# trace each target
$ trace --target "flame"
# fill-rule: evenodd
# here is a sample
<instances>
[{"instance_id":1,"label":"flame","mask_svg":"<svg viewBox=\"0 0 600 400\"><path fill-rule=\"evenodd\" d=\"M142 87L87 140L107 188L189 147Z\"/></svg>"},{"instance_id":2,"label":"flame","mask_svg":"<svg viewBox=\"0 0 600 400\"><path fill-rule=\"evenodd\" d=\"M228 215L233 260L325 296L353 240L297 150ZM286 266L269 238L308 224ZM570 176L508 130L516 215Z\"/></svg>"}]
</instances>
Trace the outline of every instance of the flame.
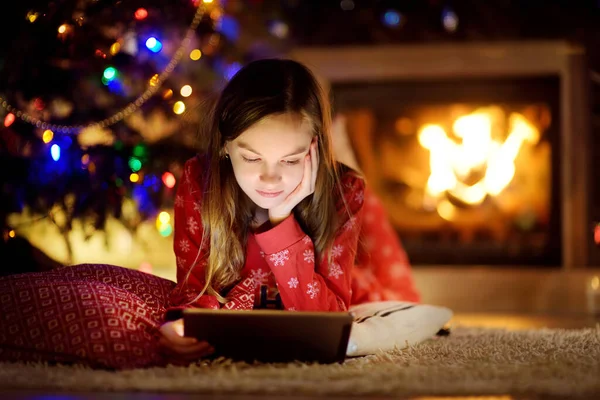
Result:
<instances>
[{"instance_id":1,"label":"flame","mask_svg":"<svg viewBox=\"0 0 600 400\"><path fill-rule=\"evenodd\" d=\"M474 113L462 116L455 120L453 126L453 134L462 141L459 143L451 138L440 125L426 124L419 130L418 139L421 146L430 151L430 174L427 182L426 193L433 198L441 199L444 194L448 193L469 205L480 205L488 195L497 196L512 182L516 171L515 160L524 143L536 144L540 138L540 132L521 113L511 113L509 117L509 133L503 143L492 137L493 119L503 113L496 108L478 110ZM474 183L467 184L462 181L476 171L485 171L484 176ZM444 212L440 213L447 220L452 214L445 201L438 204Z\"/></svg>"}]
</instances>

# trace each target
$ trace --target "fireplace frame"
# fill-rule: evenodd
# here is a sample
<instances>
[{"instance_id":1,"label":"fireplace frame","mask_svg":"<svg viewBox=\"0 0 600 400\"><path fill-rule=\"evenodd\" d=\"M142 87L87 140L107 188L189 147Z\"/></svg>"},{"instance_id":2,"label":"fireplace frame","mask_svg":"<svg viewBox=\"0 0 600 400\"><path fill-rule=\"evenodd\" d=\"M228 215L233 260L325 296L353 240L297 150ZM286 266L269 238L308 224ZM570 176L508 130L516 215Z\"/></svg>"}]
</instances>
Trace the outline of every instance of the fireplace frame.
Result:
<instances>
[{"instance_id":1,"label":"fireplace frame","mask_svg":"<svg viewBox=\"0 0 600 400\"><path fill-rule=\"evenodd\" d=\"M561 234L562 260L556 269L565 270L581 269L589 265L592 227L589 218L589 146L591 129L589 111L588 76L585 49L580 46L562 41L524 41L518 42L461 43L366 46L354 46L318 48L297 48L290 53L290 57L304 63L313 70L325 88L329 89L333 84L346 83L438 79L531 77L552 75L558 77L560 82L559 97L560 121L560 172Z\"/></svg>"}]
</instances>

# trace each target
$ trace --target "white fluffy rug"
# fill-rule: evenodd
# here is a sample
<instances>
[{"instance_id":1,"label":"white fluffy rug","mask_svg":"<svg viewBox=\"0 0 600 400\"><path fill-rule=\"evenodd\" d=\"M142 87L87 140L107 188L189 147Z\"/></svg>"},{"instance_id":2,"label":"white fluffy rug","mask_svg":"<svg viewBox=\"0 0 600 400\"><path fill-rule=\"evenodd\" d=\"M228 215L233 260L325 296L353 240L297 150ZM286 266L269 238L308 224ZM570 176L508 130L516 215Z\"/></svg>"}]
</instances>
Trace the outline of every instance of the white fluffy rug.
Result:
<instances>
[{"instance_id":1,"label":"white fluffy rug","mask_svg":"<svg viewBox=\"0 0 600 400\"><path fill-rule=\"evenodd\" d=\"M90 392L109 391L178 392L214 394L286 394L320 396L348 395L359 396L469 395L516 394L600 397L600 324L593 328L570 330L559 329L513 330L483 328L455 327L448 337L437 337L417 346L360 358L348 359L344 364L324 365L291 364L275 365L253 365L234 363L224 360L194 365L186 368L174 367L112 372L79 367L51 366L40 364L0 364L0 388L52 392L76 391Z\"/></svg>"}]
</instances>

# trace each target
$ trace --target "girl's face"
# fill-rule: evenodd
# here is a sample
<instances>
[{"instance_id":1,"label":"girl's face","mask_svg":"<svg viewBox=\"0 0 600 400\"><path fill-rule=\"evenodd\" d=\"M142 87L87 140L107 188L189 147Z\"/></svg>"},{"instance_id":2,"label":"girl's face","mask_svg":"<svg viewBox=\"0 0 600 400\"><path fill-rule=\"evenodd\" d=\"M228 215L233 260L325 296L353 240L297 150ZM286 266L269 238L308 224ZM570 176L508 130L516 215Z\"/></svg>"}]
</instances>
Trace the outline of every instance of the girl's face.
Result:
<instances>
[{"instance_id":1,"label":"girl's face","mask_svg":"<svg viewBox=\"0 0 600 400\"><path fill-rule=\"evenodd\" d=\"M309 123L299 116L292 114L281 114L267 117L253 125L232 141L226 144L225 149L230 158L237 183L246 194L258 207L267 210L279 205L299 184L303 178L305 157L309 152L313 134Z\"/></svg>"}]
</instances>

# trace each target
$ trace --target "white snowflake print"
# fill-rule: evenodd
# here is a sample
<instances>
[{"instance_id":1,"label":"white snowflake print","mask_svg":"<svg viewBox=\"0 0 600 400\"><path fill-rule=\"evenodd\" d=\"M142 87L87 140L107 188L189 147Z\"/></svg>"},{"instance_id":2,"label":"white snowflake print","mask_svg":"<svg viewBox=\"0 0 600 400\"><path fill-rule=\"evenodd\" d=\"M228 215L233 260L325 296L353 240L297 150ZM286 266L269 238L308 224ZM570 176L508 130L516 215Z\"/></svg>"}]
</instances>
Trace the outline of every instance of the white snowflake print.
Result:
<instances>
[{"instance_id":1,"label":"white snowflake print","mask_svg":"<svg viewBox=\"0 0 600 400\"><path fill-rule=\"evenodd\" d=\"M185 265L185 259L182 257L176 257L176 264L178 269L184 269Z\"/></svg>"},{"instance_id":2,"label":"white snowflake print","mask_svg":"<svg viewBox=\"0 0 600 400\"><path fill-rule=\"evenodd\" d=\"M178 194L175 198L174 206L175 204L175 206L180 208L181 207L184 205L184 201L183 196L179 195Z\"/></svg>"},{"instance_id":3,"label":"white snowflake print","mask_svg":"<svg viewBox=\"0 0 600 400\"><path fill-rule=\"evenodd\" d=\"M289 311L296 311L295 307L290 307L286 309Z\"/></svg>"},{"instance_id":4,"label":"white snowflake print","mask_svg":"<svg viewBox=\"0 0 600 400\"><path fill-rule=\"evenodd\" d=\"M263 272L261 268L254 270L251 271L251 276L249 277L252 281L252 283L254 287L255 288L259 287L261 284L266 283L266 280L269 274L268 272Z\"/></svg>"},{"instance_id":5,"label":"white snowflake print","mask_svg":"<svg viewBox=\"0 0 600 400\"><path fill-rule=\"evenodd\" d=\"M361 191L357 193L356 194L354 199L358 204L362 204L364 200L364 193L365 192Z\"/></svg>"},{"instance_id":6,"label":"white snowflake print","mask_svg":"<svg viewBox=\"0 0 600 400\"><path fill-rule=\"evenodd\" d=\"M200 214L201 214L201 210L202 208L201 203L197 202L195 203L194 204L194 211Z\"/></svg>"},{"instance_id":7,"label":"white snowflake print","mask_svg":"<svg viewBox=\"0 0 600 400\"><path fill-rule=\"evenodd\" d=\"M191 246L189 241L185 239L181 239L179 243L179 248L181 252L186 253L190 250Z\"/></svg>"},{"instance_id":8,"label":"white snowflake print","mask_svg":"<svg viewBox=\"0 0 600 400\"><path fill-rule=\"evenodd\" d=\"M270 260L274 263L275 266L283 266L285 263L285 261L289 260L289 250L286 249L279 252L275 253L270 256Z\"/></svg>"},{"instance_id":9,"label":"white snowflake print","mask_svg":"<svg viewBox=\"0 0 600 400\"><path fill-rule=\"evenodd\" d=\"M263 259L265 257L265 253L262 251L260 251L260 255Z\"/></svg>"},{"instance_id":10,"label":"white snowflake print","mask_svg":"<svg viewBox=\"0 0 600 400\"><path fill-rule=\"evenodd\" d=\"M307 234L303 239L303 243L306 244L308 244L312 242L312 240Z\"/></svg>"},{"instance_id":11,"label":"white snowflake print","mask_svg":"<svg viewBox=\"0 0 600 400\"><path fill-rule=\"evenodd\" d=\"M199 224L198 223L193 217L189 217L187 221L187 229L192 235L196 234L199 228Z\"/></svg>"},{"instance_id":12,"label":"white snowflake print","mask_svg":"<svg viewBox=\"0 0 600 400\"><path fill-rule=\"evenodd\" d=\"M392 252L392 247L388 245L386 245L382 250L382 254L387 257L388 256L390 256Z\"/></svg>"},{"instance_id":13,"label":"white snowflake print","mask_svg":"<svg viewBox=\"0 0 600 400\"><path fill-rule=\"evenodd\" d=\"M299 282L297 278L296 277L292 277L288 282L289 287L294 289L298 287Z\"/></svg>"},{"instance_id":14,"label":"white snowflake print","mask_svg":"<svg viewBox=\"0 0 600 400\"><path fill-rule=\"evenodd\" d=\"M339 276L344 274L342 269L340 265L334 262L329 266L328 275L330 277L332 277L336 279L339 279Z\"/></svg>"},{"instance_id":15,"label":"white snowflake print","mask_svg":"<svg viewBox=\"0 0 600 400\"><path fill-rule=\"evenodd\" d=\"M338 244L333 247L331 252L333 257L336 258L340 257L342 255L344 248L343 246Z\"/></svg>"},{"instance_id":16,"label":"white snowflake print","mask_svg":"<svg viewBox=\"0 0 600 400\"><path fill-rule=\"evenodd\" d=\"M407 273L408 271L407 266L401 263L395 263L391 265L390 270L390 274L393 278L398 279L403 277L408 274Z\"/></svg>"},{"instance_id":17,"label":"white snowflake print","mask_svg":"<svg viewBox=\"0 0 600 400\"><path fill-rule=\"evenodd\" d=\"M311 297L309 298L314 299L320 291L317 280L312 283L309 283L307 286L307 291L306 293Z\"/></svg>"},{"instance_id":18,"label":"white snowflake print","mask_svg":"<svg viewBox=\"0 0 600 400\"><path fill-rule=\"evenodd\" d=\"M312 250L308 249L303 252L304 261L308 263L314 263L314 253Z\"/></svg>"},{"instance_id":19,"label":"white snowflake print","mask_svg":"<svg viewBox=\"0 0 600 400\"><path fill-rule=\"evenodd\" d=\"M344 224L344 229L347 231L352 229L356 223L356 218L357 217L353 216Z\"/></svg>"}]
</instances>

